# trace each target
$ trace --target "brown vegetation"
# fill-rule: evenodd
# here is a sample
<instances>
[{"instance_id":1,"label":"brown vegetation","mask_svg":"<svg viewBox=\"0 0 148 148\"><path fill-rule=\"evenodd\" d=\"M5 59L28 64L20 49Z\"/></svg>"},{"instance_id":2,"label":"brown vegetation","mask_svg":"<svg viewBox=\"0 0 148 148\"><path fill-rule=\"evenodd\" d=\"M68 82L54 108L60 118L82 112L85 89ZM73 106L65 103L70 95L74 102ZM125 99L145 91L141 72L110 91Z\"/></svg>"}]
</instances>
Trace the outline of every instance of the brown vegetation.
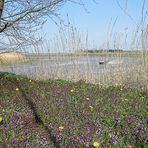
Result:
<instances>
[{"instance_id":1,"label":"brown vegetation","mask_svg":"<svg viewBox=\"0 0 148 148\"><path fill-rule=\"evenodd\" d=\"M11 52L3 52L5 53L0 53L0 64L6 64L20 62L27 60L26 59L25 55L21 54L23 53Z\"/></svg>"}]
</instances>

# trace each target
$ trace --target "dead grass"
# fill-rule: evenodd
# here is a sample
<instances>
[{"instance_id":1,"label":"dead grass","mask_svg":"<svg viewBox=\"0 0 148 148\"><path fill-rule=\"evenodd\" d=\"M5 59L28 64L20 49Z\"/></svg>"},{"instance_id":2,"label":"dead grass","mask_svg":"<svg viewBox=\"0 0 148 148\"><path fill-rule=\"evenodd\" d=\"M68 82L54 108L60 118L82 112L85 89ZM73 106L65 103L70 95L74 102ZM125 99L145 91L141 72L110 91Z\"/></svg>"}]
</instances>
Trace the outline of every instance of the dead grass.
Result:
<instances>
[{"instance_id":1,"label":"dead grass","mask_svg":"<svg viewBox=\"0 0 148 148\"><path fill-rule=\"evenodd\" d=\"M0 53L0 64L6 64L15 63L22 62L26 60L26 56L21 53L15 52L3 52L5 53Z\"/></svg>"}]
</instances>

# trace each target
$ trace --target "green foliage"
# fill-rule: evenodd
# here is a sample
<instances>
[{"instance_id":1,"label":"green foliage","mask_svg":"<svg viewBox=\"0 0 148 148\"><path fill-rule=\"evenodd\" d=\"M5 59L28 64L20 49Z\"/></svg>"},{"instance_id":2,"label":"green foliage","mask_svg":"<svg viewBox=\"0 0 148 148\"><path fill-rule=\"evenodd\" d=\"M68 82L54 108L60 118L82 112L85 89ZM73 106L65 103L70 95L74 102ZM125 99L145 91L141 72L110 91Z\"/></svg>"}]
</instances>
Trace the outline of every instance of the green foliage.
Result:
<instances>
[{"instance_id":1,"label":"green foliage","mask_svg":"<svg viewBox=\"0 0 148 148\"><path fill-rule=\"evenodd\" d=\"M6 145L10 145L11 140L16 139L19 144L21 139L23 143L27 142L31 145L33 144L38 145L39 141L43 147L54 147L48 143L54 143L49 137L49 132L59 143L60 147L68 147L73 146L81 148L87 145L92 146L93 139L97 140L100 143L101 147L126 147L128 143L134 147L142 147L146 146L146 134L145 134L147 122L145 116L148 114L147 109L147 101L148 95L147 91L143 91L124 89L121 90L120 86L115 87L111 86L107 87L102 87L82 81L75 83L63 80L51 80L47 82L39 81L34 81L30 83L28 78L24 78L22 81L20 76L13 74L5 73L0 73L1 78L0 101L0 114L3 118L4 122L0 126L0 142ZM15 89L17 86L13 83L17 80L21 87L17 93ZM64 130L59 130L60 125L64 126ZM8 135L4 135L5 131L7 131ZM42 137L45 139L45 146Z\"/></svg>"},{"instance_id":2,"label":"green foliage","mask_svg":"<svg viewBox=\"0 0 148 148\"><path fill-rule=\"evenodd\" d=\"M49 83L57 84L61 85L64 84L68 84L72 82L65 80L58 79L56 80L49 80Z\"/></svg>"},{"instance_id":3,"label":"green foliage","mask_svg":"<svg viewBox=\"0 0 148 148\"><path fill-rule=\"evenodd\" d=\"M13 74L15 73L4 72L0 72L0 77L2 77L8 79L15 79L19 80L20 79L21 80L25 78L24 76Z\"/></svg>"}]
</instances>

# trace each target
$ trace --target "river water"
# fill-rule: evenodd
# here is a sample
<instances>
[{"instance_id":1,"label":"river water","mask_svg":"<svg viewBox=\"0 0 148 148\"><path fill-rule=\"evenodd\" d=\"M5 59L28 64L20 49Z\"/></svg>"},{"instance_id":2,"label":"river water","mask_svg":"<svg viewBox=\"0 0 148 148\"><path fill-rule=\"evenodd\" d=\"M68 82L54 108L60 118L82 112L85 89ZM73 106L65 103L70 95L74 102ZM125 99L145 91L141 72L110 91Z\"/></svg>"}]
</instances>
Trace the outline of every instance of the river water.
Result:
<instances>
[{"instance_id":1,"label":"river water","mask_svg":"<svg viewBox=\"0 0 148 148\"><path fill-rule=\"evenodd\" d=\"M115 56L110 57L96 56L28 56L29 62L18 64L3 65L0 65L0 71L2 71L13 72L13 73L26 75L29 77L39 78L44 79L54 79L58 78L67 79L76 79L74 78L81 79L97 79L98 77L99 81L102 76L101 80L104 79L107 81L113 77L114 75L114 80L117 74L121 76L120 74L122 73L122 77L125 75L139 74L139 78L142 72L143 73L147 73L148 71L148 65L145 65L142 58L138 57L119 57ZM103 64L99 64L100 61L106 62ZM147 80L147 75L146 74L143 78ZM148 63L148 58L145 58L146 63ZM106 78L105 79L105 75L108 77L110 76L110 78Z\"/></svg>"}]
</instances>

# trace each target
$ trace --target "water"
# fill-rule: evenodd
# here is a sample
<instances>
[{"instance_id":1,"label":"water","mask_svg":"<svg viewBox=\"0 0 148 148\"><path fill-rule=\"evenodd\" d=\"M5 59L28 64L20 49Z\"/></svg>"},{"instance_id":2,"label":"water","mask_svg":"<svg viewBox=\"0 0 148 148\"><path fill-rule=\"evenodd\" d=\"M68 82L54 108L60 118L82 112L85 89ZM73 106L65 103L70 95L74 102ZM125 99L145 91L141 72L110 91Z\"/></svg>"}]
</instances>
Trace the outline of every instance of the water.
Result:
<instances>
[{"instance_id":1,"label":"water","mask_svg":"<svg viewBox=\"0 0 148 148\"><path fill-rule=\"evenodd\" d=\"M71 76L76 77L73 75L77 75L80 79L86 78L87 76L91 77L96 76L96 77L100 76L104 76L106 74L110 74L110 77L111 76L116 73L116 74L122 72L122 74L125 73L128 75L130 72L135 73L141 72L143 70L147 70L147 69L142 63L142 58L138 57L117 57L87 56L31 56L27 58L29 58L31 62L29 62L18 64L3 65L0 65L0 71L11 72L18 74L26 75L29 77L36 77L48 79L51 78L67 78ZM99 64L99 61L104 61L107 63L105 64Z\"/></svg>"}]
</instances>

